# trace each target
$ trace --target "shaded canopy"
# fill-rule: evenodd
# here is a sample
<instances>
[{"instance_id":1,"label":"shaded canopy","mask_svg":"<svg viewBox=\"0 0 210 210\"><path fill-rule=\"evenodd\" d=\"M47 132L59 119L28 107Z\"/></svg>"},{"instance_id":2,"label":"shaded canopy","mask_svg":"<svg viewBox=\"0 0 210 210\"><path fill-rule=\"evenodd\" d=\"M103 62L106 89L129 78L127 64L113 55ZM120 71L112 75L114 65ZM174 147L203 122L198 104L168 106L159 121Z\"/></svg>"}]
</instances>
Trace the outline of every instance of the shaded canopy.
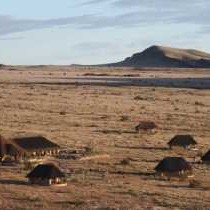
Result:
<instances>
[{"instance_id":1,"label":"shaded canopy","mask_svg":"<svg viewBox=\"0 0 210 210\"><path fill-rule=\"evenodd\" d=\"M171 139L168 143L168 145L173 146L180 146L185 147L190 145L194 145L197 144L197 143L191 135L177 135Z\"/></svg>"},{"instance_id":2,"label":"shaded canopy","mask_svg":"<svg viewBox=\"0 0 210 210\"><path fill-rule=\"evenodd\" d=\"M210 149L207 153L202 156L201 160L204 161L210 161Z\"/></svg>"},{"instance_id":3,"label":"shaded canopy","mask_svg":"<svg viewBox=\"0 0 210 210\"><path fill-rule=\"evenodd\" d=\"M60 177L65 177L65 175L58 167L51 163L47 164L41 164L35 167L27 176L27 178L35 178L50 179Z\"/></svg>"},{"instance_id":4,"label":"shaded canopy","mask_svg":"<svg viewBox=\"0 0 210 210\"><path fill-rule=\"evenodd\" d=\"M190 165L184 158L180 157L167 157L165 158L161 161L160 162L155 168L156 171L161 172L175 172L184 171L188 171L192 170L191 166Z\"/></svg>"}]
</instances>

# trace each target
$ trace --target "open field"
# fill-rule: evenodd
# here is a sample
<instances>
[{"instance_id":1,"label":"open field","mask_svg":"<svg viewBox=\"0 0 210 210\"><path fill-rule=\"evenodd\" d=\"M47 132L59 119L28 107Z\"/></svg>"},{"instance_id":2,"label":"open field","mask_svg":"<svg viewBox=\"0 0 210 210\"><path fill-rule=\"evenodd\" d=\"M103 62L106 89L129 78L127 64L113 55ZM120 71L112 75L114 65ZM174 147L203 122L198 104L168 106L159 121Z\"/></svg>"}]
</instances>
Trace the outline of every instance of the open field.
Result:
<instances>
[{"instance_id":1,"label":"open field","mask_svg":"<svg viewBox=\"0 0 210 210\"><path fill-rule=\"evenodd\" d=\"M60 166L68 175L68 187L43 187L27 185L27 179L23 178L28 172L17 168L0 167L0 209L22 210L29 209L94 209L103 210L120 209L124 210L131 209L210 209L210 167L200 164L193 164L195 180L205 184L200 187L190 187L188 180L180 181L176 180L166 181L155 177L153 169L163 157L171 155L181 155L192 163L198 152L194 151L171 150L167 149L167 142L176 134L192 134L199 143L198 147L203 153L210 149L210 70L158 70L104 69L100 70L91 68L56 67L23 67L1 67L0 72L0 130L2 134L6 133L25 132L42 134L64 147L75 149L87 146L92 148L92 155L102 155L101 158L82 160L56 160ZM152 120L158 125L157 132L135 134L134 128L140 120ZM167 77L171 81L165 82Z\"/></svg>"}]
</instances>

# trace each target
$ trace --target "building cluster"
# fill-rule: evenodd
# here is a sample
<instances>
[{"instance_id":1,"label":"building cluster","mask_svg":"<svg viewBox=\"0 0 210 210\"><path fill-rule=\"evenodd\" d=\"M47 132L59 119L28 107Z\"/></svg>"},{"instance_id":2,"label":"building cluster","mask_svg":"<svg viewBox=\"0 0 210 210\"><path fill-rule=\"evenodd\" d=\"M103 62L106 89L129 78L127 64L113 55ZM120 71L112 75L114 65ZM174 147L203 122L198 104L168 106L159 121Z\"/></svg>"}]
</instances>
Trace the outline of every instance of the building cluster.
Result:
<instances>
[{"instance_id":1,"label":"building cluster","mask_svg":"<svg viewBox=\"0 0 210 210\"><path fill-rule=\"evenodd\" d=\"M8 136L0 136L0 157L2 165L6 166L10 166L20 162L29 161L27 160L34 161L43 160L47 156L52 156L57 155L60 151L60 146L54 143L46 138L42 136L18 136L14 137ZM51 185L66 185L66 179L65 175L59 168L59 167L52 163L42 164L37 165L30 173L25 176L28 178L30 184ZM178 177L193 177L193 170L191 164L182 157L170 156L172 157L166 157L158 163L158 164L154 169L157 175L162 177L163 176L170 178L175 176ZM191 135L177 135L168 142L169 149L173 149L175 147L182 147L185 149L195 149L197 143ZM201 157L201 161L205 163L210 163L210 150L206 154Z\"/></svg>"},{"instance_id":2,"label":"building cluster","mask_svg":"<svg viewBox=\"0 0 210 210\"><path fill-rule=\"evenodd\" d=\"M0 156L2 165L7 166L15 165L17 163L30 161L33 162L33 161L37 162L41 161L46 157L53 156L58 154L60 150L60 146L54 143L46 138L42 136L30 136L25 135L21 136L16 136L18 137L10 136L0 136ZM59 168L59 167L52 163L47 163L45 164L40 164L33 168L31 172L26 176L31 184L50 185L66 185L66 180L65 175Z\"/></svg>"},{"instance_id":3,"label":"building cluster","mask_svg":"<svg viewBox=\"0 0 210 210\"><path fill-rule=\"evenodd\" d=\"M158 175L168 177L168 178L173 177L193 177L193 168L189 162L187 161L182 157L170 156L172 157L166 157L162 160L160 162L155 168L156 171ZM197 143L194 138L190 135L177 135L171 139L168 143L169 149L173 149L177 147L181 147L185 149L190 149L197 150L196 145L198 144ZM203 163L209 164L210 162L210 149L207 153L201 156L199 161Z\"/></svg>"}]
</instances>

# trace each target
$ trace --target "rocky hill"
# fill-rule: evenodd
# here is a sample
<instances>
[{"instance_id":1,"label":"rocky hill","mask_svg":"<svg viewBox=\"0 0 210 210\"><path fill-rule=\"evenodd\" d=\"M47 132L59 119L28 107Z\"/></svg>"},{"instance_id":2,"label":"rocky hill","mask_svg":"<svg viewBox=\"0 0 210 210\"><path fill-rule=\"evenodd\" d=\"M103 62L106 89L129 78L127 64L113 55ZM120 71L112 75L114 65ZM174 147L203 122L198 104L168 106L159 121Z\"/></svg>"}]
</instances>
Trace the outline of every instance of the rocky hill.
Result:
<instances>
[{"instance_id":1,"label":"rocky hill","mask_svg":"<svg viewBox=\"0 0 210 210\"><path fill-rule=\"evenodd\" d=\"M192 49L182 49L160 46L152 46L139 53L137 53L129 57L122 61L117 63L107 64L108 66L127 67L158 67L165 68L163 67L180 68L210 68L210 54L200 51Z\"/></svg>"}]
</instances>

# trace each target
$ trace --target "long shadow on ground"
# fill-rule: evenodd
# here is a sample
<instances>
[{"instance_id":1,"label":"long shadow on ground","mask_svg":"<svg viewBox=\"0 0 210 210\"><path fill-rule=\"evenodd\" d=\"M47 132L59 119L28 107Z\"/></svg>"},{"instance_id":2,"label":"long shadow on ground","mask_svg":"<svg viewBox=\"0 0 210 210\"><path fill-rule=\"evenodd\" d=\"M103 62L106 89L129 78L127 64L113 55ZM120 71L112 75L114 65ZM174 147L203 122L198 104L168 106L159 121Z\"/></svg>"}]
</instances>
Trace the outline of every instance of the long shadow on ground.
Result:
<instances>
[{"instance_id":1,"label":"long shadow on ground","mask_svg":"<svg viewBox=\"0 0 210 210\"><path fill-rule=\"evenodd\" d=\"M7 179L3 180L0 180L0 184L2 184L9 185L7 184L16 185L27 185L29 184L25 181L19 180L12 180Z\"/></svg>"},{"instance_id":2,"label":"long shadow on ground","mask_svg":"<svg viewBox=\"0 0 210 210\"><path fill-rule=\"evenodd\" d=\"M116 145L116 147L124 149L136 149L151 150L158 150L162 151L169 150L169 148L167 147L160 147L146 146L130 146L124 145L126 146L121 145L123 146L119 145Z\"/></svg>"}]
</instances>

